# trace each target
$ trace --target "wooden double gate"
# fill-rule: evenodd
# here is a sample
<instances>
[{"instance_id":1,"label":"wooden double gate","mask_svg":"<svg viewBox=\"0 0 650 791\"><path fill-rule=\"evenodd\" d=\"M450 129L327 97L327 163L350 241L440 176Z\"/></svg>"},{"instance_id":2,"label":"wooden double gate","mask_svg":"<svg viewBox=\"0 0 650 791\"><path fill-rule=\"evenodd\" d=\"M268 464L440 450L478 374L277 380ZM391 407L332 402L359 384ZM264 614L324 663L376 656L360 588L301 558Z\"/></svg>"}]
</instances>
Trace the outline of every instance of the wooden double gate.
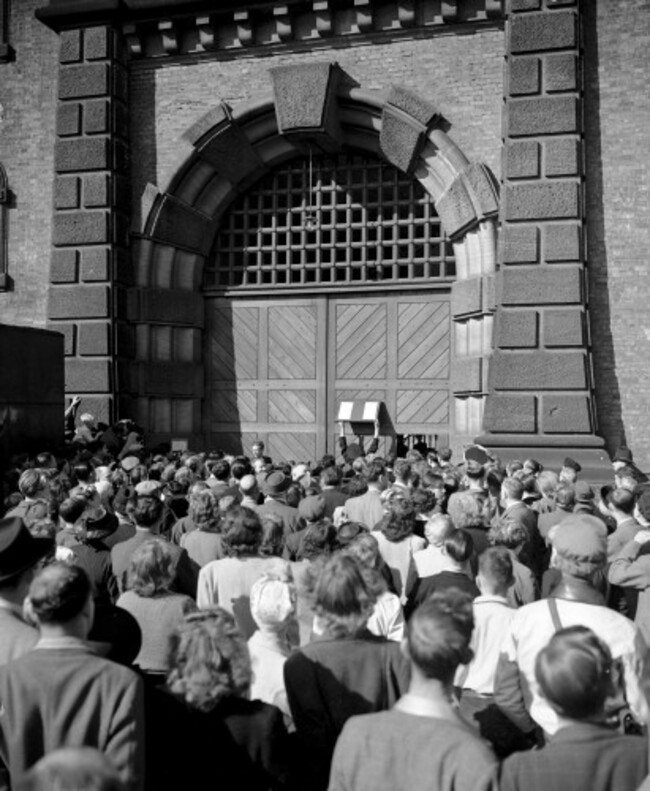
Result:
<instances>
[{"instance_id":1,"label":"wooden double gate","mask_svg":"<svg viewBox=\"0 0 650 791\"><path fill-rule=\"evenodd\" d=\"M375 295L329 295L264 298L215 298L206 300L208 325L207 430L210 447L233 453L248 452L255 439L262 439L273 459L309 460L335 450L338 406L342 400L383 400L392 430L399 434L448 435L449 425L450 312L448 291L389 291Z\"/></svg>"}]
</instances>

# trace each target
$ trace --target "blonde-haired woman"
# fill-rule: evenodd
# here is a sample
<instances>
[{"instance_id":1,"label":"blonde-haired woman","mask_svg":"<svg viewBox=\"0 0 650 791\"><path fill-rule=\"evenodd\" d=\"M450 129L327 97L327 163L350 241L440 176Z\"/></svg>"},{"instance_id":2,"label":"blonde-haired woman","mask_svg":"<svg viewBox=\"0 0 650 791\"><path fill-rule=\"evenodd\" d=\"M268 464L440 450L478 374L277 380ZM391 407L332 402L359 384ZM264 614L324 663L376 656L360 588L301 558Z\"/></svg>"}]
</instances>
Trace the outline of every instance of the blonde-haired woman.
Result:
<instances>
[{"instance_id":1,"label":"blonde-haired woman","mask_svg":"<svg viewBox=\"0 0 650 791\"><path fill-rule=\"evenodd\" d=\"M164 676L170 668L169 657L172 637L183 622L186 614L196 610L195 601L185 594L175 593L170 590L175 574L174 554L168 542L158 538L153 538L139 546L133 554L127 574L127 590L117 599L117 605L131 613L138 623L142 633L142 645L135 662L143 672L151 676L153 680L164 681Z\"/></svg>"}]
</instances>

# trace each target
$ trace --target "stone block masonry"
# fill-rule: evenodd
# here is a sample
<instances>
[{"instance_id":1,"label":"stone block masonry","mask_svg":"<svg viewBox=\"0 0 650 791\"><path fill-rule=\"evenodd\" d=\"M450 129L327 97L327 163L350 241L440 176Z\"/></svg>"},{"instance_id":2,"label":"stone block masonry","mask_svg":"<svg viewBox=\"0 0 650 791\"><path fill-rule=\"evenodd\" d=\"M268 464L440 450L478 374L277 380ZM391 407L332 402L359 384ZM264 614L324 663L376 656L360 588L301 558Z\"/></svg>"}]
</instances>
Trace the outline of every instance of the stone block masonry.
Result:
<instances>
[{"instance_id":1,"label":"stone block masonry","mask_svg":"<svg viewBox=\"0 0 650 791\"><path fill-rule=\"evenodd\" d=\"M585 331L585 261L582 241L584 212L582 158L582 88L577 76L581 26L580 5L572 0L560 3L549 0L509 0L508 7L500 256L495 344L489 375L489 392L485 411L483 443L489 446L521 445L542 448L564 442L566 449L592 447L594 465L603 442L596 434L590 360Z\"/></svg>"},{"instance_id":2,"label":"stone block masonry","mask_svg":"<svg viewBox=\"0 0 650 791\"><path fill-rule=\"evenodd\" d=\"M126 68L125 50L119 34L109 25L62 31L60 38L57 125L57 137L54 148L55 190L49 308L49 315L54 327L64 335L66 360L66 392L70 396L82 393L105 420L114 416L115 362L116 336L120 329L123 300L119 300L121 271L117 263L126 253L130 196L124 185L128 164Z\"/></svg>"}]
</instances>

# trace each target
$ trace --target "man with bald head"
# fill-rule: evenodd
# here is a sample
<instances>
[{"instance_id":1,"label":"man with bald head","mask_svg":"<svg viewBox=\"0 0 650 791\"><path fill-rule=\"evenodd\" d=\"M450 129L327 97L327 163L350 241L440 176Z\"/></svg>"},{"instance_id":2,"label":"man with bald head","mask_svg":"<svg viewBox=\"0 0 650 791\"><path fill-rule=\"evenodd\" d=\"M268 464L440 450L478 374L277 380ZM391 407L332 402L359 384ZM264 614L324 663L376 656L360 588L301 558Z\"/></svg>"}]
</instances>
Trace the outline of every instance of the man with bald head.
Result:
<instances>
[{"instance_id":1,"label":"man with bald head","mask_svg":"<svg viewBox=\"0 0 650 791\"><path fill-rule=\"evenodd\" d=\"M260 495L256 476L249 474L242 477L239 483L239 491L241 495L241 505L255 510L259 504Z\"/></svg>"}]
</instances>

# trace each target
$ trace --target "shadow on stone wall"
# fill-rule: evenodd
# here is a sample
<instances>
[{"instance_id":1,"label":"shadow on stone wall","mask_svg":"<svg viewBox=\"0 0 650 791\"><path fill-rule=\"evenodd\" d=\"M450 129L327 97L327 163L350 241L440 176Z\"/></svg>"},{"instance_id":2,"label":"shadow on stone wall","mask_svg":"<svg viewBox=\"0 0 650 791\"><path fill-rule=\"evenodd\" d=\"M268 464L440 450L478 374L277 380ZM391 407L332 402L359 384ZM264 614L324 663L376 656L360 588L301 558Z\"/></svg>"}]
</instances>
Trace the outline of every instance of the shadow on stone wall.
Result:
<instances>
[{"instance_id":1,"label":"shadow on stone wall","mask_svg":"<svg viewBox=\"0 0 650 791\"><path fill-rule=\"evenodd\" d=\"M151 69L134 70L130 80L137 80L138 84L129 91L130 99L129 113L130 123L129 137L135 149L131 151L132 228L140 231L150 205L142 207L142 197L148 183L158 186L157 169L158 165L156 123L156 87L155 70ZM146 101L138 100L146 95ZM133 141L138 141L139 145L134 146ZM149 141L145 146L142 141Z\"/></svg>"},{"instance_id":2,"label":"shadow on stone wall","mask_svg":"<svg viewBox=\"0 0 650 791\"><path fill-rule=\"evenodd\" d=\"M627 444L622 415L621 401L611 323L611 298L609 288L608 258L605 234L601 126L599 60L596 4L585 3L583 12L584 72L585 99L584 103L586 190L587 273L589 294L591 343L594 368L598 432L605 440L607 448L611 453L618 446Z\"/></svg>"}]
</instances>

